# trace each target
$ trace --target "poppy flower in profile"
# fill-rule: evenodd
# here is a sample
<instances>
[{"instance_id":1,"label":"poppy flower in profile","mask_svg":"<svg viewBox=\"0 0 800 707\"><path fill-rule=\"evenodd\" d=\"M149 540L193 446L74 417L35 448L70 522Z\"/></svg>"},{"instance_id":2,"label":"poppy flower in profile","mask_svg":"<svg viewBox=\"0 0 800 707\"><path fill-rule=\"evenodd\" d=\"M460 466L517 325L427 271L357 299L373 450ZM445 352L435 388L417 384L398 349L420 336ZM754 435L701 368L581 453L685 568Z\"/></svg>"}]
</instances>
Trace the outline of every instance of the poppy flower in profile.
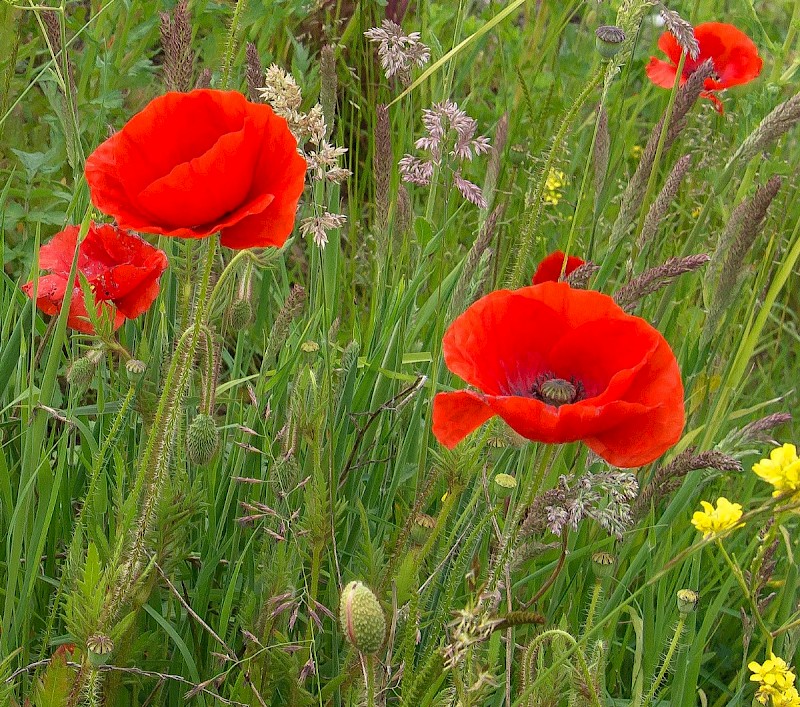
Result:
<instances>
[{"instance_id":1,"label":"poppy flower in profile","mask_svg":"<svg viewBox=\"0 0 800 707\"><path fill-rule=\"evenodd\" d=\"M477 389L438 393L433 402L433 433L449 449L490 418L498 414L517 433L530 440L547 443L565 443L581 440L613 466L637 467L655 460L679 439L684 425L683 388L676 358L663 336L643 319L625 313L609 296L593 291L572 289L567 283L547 282L513 291L503 290L493 292L474 303L448 328L443 341L444 358L449 369Z\"/></svg>"},{"instance_id":2,"label":"poppy flower in profile","mask_svg":"<svg viewBox=\"0 0 800 707\"><path fill-rule=\"evenodd\" d=\"M545 257L539 264L533 278L532 283L534 285L549 281L558 282L562 275L562 268L564 278L581 266L585 265L585 261L578 257L574 256L566 256L562 251L558 250ZM564 268L564 262L566 258L566 268Z\"/></svg>"},{"instance_id":3,"label":"poppy flower in profile","mask_svg":"<svg viewBox=\"0 0 800 707\"><path fill-rule=\"evenodd\" d=\"M700 95L711 100L719 112L723 112L722 103L712 92L749 82L760 74L763 62L753 41L745 34L734 26L726 23L709 22L698 25L694 29L695 37L699 45L699 53L696 58L686 57L680 81L681 86L695 70L708 59L712 60L717 78L707 78L704 85L706 90ZM647 75L654 84L666 88L673 87L682 50L677 40L670 32L664 32L659 39L657 47L668 56L668 62L652 56L646 68Z\"/></svg>"},{"instance_id":4,"label":"poppy flower in profile","mask_svg":"<svg viewBox=\"0 0 800 707\"><path fill-rule=\"evenodd\" d=\"M222 245L236 249L283 245L294 226L297 204L304 187L306 162L297 152L297 144L285 121L267 105L250 103L239 92L201 89L185 93L168 93L153 100L120 130L100 145L87 159L85 171L93 204L115 218L122 228L183 238L202 238L220 231Z\"/></svg>"},{"instance_id":5,"label":"poppy flower in profile","mask_svg":"<svg viewBox=\"0 0 800 707\"><path fill-rule=\"evenodd\" d=\"M158 295L160 277L168 265L166 254L140 238L111 225L96 225L92 223L83 241L77 246L79 226L71 226L58 233L40 249L39 266L50 273L37 278L36 303L39 309L49 315L57 315L61 310L76 246L79 250L77 267L91 287L100 315L111 317L115 331L125 320L137 317L149 308ZM89 318L80 281L76 276L67 323L73 329L88 334L96 333ZM34 294L34 282L30 281L21 288L31 298Z\"/></svg>"}]
</instances>

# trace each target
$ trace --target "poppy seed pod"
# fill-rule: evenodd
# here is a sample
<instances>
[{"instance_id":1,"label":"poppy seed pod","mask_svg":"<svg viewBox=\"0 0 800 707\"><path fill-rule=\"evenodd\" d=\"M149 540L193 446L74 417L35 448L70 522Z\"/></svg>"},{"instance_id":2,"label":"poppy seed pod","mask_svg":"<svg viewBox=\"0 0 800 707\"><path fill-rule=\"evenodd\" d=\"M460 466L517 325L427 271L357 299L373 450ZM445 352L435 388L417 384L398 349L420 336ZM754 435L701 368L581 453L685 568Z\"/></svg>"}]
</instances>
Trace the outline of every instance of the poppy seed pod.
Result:
<instances>
[{"instance_id":1,"label":"poppy seed pod","mask_svg":"<svg viewBox=\"0 0 800 707\"><path fill-rule=\"evenodd\" d=\"M600 551L602 552L597 552L592 555L592 569L595 575L598 580L610 576L613 572L616 559L611 553Z\"/></svg>"},{"instance_id":2,"label":"poppy seed pod","mask_svg":"<svg viewBox=\"0 0 800 707\"><path fill-rule=\"evenodd\" d=\"M343 589L340 600L340 621L341 627L349 643L362 653L367 654L374 654L379 650L384 640L386 627L384 614L379 602L372 590L360 581L352 581Z\"/></svg>"},{"instance_id":3,"label":"poppy seed pod","mask_svg":"<svg viewBox=\"0 0 800 707\"><path fill-rule=\"evenodd\" d=\"M510 497L513 493L517 486L517 481L515 477L506 473L499 473L494 476L493 491L498 498L502 499Z\"/></svg>"},{"instance_id":4,"label":"poppy seed pod","mask_svg":"<svg viewBox=\"0 0 800 707\"><path fill-rule=\"evenodd\" d=\"M146 369L146 365L143 361L136 359L131 359L127 361L125 366L128 379L133 384L137 383L142 377Z\"/></svg>"},{"instance_id":5,"label":"poppy seed pod","mask_svg":"<svg viewBox=\"0 0 800 707\"><path fill-rule=\"evenodd\" d=\"M596 40L596 47L598 51L604 58L609 59L613 58L618 52L626 37L625 33L620 27L611 25L604 25L597 28L595 32Z\"/></svg>"},{"instance_id":6,"label":"poppy seed pod","mask_svg":"<svg viewBox=\"0 0 800 707\"><path fill-rule=\"evenodd\" d=\"M86 644L89 661L93 667L97 668L107 664L115 647L111 638L102 634L93 634L87 638Z\"/></svg>"},{"instance_id":7,"label":"poppy seed pod","mask_svg":"<svg viewBox=\"0 0 800 707\"><path fill-rule=\"evenodd\" d=\"M191 462L200 466L207 464L213 457L217 450L219 443L219 433L212 417L206 414L198 414L188 427L186 437L187 453Z\"/></svg>"}]
</instances>

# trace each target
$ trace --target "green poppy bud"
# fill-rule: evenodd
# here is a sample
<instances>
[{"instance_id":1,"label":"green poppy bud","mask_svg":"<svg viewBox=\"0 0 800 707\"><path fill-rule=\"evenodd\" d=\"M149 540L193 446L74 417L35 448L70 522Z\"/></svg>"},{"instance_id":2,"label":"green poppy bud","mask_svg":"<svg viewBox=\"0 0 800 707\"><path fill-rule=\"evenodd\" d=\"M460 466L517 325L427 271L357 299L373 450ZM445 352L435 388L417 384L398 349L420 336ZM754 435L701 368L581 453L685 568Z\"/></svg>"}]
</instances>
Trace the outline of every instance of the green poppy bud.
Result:
<instances>
[{"instance_id":1,"label":"green poppy bud","mask_svg":"<svg viewBox=\"0 0 800 707\"><path fill-rule=\"evenodd\" d=\"M340 621L341 627L349 643L362 653L367 654L375 654L384 642L386 626L384 614L379 602L372 590L360 581L352 581L343 589L340 600Z\"/></svg>"},{"instance_id":2,"label":"green poppy bud","mask_svg":"<svg viewBox=\"0 0 800 707\"><path fill-rule=\"evenodd\" d=\"M188 427L186 437L187 453L191 462L200 466L207 464L213 457L217 450L219 443L219 433L213 418L206 414L198 414Z\"/></svg>"}]
</instances>

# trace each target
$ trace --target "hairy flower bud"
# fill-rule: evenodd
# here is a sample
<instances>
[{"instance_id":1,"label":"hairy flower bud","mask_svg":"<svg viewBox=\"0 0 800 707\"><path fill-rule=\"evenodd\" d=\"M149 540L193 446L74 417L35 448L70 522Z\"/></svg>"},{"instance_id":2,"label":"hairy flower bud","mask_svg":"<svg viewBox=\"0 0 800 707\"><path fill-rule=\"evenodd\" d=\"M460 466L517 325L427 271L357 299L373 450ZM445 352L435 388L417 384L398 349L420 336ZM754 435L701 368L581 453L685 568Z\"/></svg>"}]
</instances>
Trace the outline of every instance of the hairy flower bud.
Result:
<instances>
[{"instance_id":1,"label":"hairy flower bud","mask_svg":"<svg viewBox=\"0 0 800 707\"><path fill-rule=\"evenodd\" d=\"M238 331L247 329L252 322L254 317L253 308L249 299L237 299L232 304L229 311L229 318L231 327L233 331Z\"/></svg>"},{"instance_id":2,"label":"hairy flower bud","mask_svg":"<svg viewBox=\"0 0 800 707\"><path fill-rule=\"evenodd\" d=\"M88 356L83 356L72 362L67 371L67 381L70 387L81 393L88 389L93 380L97 365L95 361Z\"/></svg>"},{"instance_id":3,"label":"hairy flower bud","mask_svg":"<svg viewBox=\"0 0 800 707\"><path fill-rule=\"evenodd\" d=\"M693 612L696 608L699 601L699 594L693 590L687 589L680 589L676 595L679 612L682 614L688 614Z\"/></svg>"},{"instance_id":4,"label":"hairy flower bud","mask_svg":"<svg viewBox=\"0 0 800 707\"><path fill-rule=\"evenodd\" d=\"M198 414L188 427L186 436L187 454L192 463L202 466L208 463L213 457L217 450L219 443L219 433L213 418L206 414Z\"/></svg>"},{"instance_id":5,"label":"hairy flower bud","mask_svg":"<svg viewBox=\"0 0 800 707\"><path fill-rule=\"evenodd\" d=\"M369 587L359 581L352 581L343 589L340 600L340 621L341 627L349 643L362 653L373 654L379 650L384 640L386 626L384 614L378 599Z\"/></svg>"}]
</instances>

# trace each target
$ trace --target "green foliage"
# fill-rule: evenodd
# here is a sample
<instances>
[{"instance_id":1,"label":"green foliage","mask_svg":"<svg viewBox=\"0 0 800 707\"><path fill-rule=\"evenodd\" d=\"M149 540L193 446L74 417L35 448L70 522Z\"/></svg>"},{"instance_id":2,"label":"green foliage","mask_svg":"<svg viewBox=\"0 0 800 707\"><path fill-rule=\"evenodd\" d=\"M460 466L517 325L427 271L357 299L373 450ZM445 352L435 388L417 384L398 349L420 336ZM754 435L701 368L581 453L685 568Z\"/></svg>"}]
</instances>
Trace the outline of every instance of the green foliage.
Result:
<instances>
[{"instance_id":1,"label":"green foliage","mask_svg":"<svg viewBox=\"0 0 800 707\"><path fill-rule=\"evenodd\" d=\"M797 409L796 373L800 359L800 189L796 177L800 130L792 126L745 152L763 118L796 92L799 4L705 1L668 3L690 21L732 21L754 39L766 61L760 80L723 93L724 116L702 99L688 110L684 128L669 145L653 127L677 100L643 78L659 34L641 2L618 3L634 25L615 72L595 53L595 27L617 21L608 2L412 2L401 24L432 48L432 62L413 72L410 86L384 76L373 45L362 35L398 3L249 0L235 6L202 0L190 4L194 82L208 69L212 87L246 90L245 43L254 42L262 63L290 69L303 92L303 112L325 95L331 143L346 147L347 182L307 188L297 220L328 210L349 217L322 249L298 233L274 254L208 252L201 242L156 237L171 261L154 308L114 332L94 314L101 336L90 339L39 313L18 287L36 274L38 246L67 224L96 220L82 175L85 156L163 89L165 55L159 44L159 12L174 11L170 3L115 1L58 5L48 20L37 5L0 5L0 134L0 534L0 702L18 705L214 704L216 695L245 705L352 705L368 703L371 688L386 705L583 705L663 705L748 706L754 696L746 664L774 652L796 665L798 521L748 469L777 441L797 442L797 422L752 433L744 426L769 414ZM686 391L687 425L682 439L664 458L636 472L644 498L619 540L588 516L554 536L546 510L561 477L609 471L580 445L530 445L495 420L450 452L431 435L432 395L462 385L443 365L442 337L450 322L478 297L511 281L526 285L538 260L559 247L599 265L588 285L609 295L670 258L708 252L714 269L691 272L629 305L664 334L679 360ZM448 98L467 111L496 148L462 164L462 176L485 190L487 209L464 202L443 169L429 188L402 182L396 165L422 135L421 110ZM372 588L385 615L385 638L368 659L352 648L337 622L340 592L355 578ZM744 526L724 538L722 547L701 539L688 521L700 502L723 494L745 507ZM676 161L691 153L692 165L645 245L636 240ZM753 204L774 176L783 177L760 230L746 243L733 216L740 204ZM679 467L684 456L711 451L741 462L744 472L710 466ZM325 45L331 45L337 81L334 112L319 65ZM113 644L103 671L93 670L86 642L99 636ZM674 596L684 587L700 591L698 610L680 619ZM591 557L600 550L616 556L609 575L596 580ZM389 104L389 146L376 138L377 104ZM513 475L517 485L509 499L491 493L494 475ZM648 139L661 146L651 170L635 178ZM557 198L545 199L551 168L564 174ZM526 610L545 624L502 622L512 612ZM599 145L607 149L604 179L593 179ZM199 292L206 263L212 270L205 310ZM387 188L385 219L372 207ZM129 375L130 358L146 364L141 374ZM45 32L54 22L66 52ZM375 174L381 149L390 174ZM608 114L605 143L598 101ZM624 204L630 182L643 186ZM86 687L70 704L75 680Z\"/></svg>"}]
</instances>

